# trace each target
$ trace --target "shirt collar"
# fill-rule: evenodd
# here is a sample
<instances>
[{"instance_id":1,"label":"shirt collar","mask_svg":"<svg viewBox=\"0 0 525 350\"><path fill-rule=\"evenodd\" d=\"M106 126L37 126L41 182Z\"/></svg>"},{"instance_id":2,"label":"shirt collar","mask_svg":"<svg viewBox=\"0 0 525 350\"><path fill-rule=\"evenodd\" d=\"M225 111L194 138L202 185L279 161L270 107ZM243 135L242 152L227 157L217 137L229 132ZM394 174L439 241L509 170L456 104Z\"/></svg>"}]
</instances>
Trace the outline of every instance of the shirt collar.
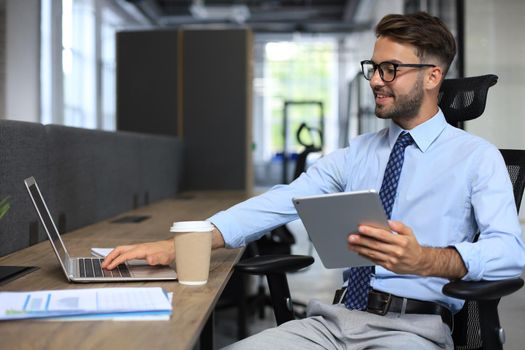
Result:
<instances>
[{"instance_id":1,"label":"shirt collar","mask_svg":"<svg viewBox=\"0 0 525 350\"><path fill-rule=\"evenodd\" d=\"M422 152L425 152L432 143L441 133L447 124L446 120L440 108L438 111L433 117L411 130L404 130L394 122L390 123L388 137L389 146L392 148L401 132L406 131L410 133L415 143Z\"/></svg>"}]
</instances>

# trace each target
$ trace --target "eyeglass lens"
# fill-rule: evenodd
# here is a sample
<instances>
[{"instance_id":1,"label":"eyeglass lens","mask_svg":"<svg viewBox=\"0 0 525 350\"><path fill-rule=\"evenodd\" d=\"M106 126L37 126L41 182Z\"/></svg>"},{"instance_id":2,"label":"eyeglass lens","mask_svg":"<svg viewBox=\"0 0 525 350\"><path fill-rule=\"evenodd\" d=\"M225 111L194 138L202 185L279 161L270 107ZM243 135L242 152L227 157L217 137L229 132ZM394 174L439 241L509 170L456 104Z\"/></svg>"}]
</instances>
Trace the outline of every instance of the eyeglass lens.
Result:
<instances>
[{"instance_id":1,"label":"eyeglass lens","mask_svg":"<svg viewBox=\"0 0 525 350\"><path fill-rule=\"evenodd\" d=\"M396 73L396 69L395 65L389 62L384 62L376 66L373 62L366 62L362 65L364 77L368 80L372 79L376 68L379 68L379 72L380 76L383 80L383 81L388 82L392 81L395 77Z\"/></svg>"}]
</instances>

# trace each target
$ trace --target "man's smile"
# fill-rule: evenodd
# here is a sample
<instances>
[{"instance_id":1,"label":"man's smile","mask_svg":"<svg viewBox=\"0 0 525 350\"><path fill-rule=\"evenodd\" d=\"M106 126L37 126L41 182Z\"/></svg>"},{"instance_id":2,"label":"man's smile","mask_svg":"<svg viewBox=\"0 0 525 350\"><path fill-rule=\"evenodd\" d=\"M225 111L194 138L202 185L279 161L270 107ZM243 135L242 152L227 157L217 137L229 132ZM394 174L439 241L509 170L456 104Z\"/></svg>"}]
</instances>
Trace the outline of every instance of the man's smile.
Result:
<instances>
[{"instance_id":1,"label":"man's smile","mask_svg":"<svg viewBox=\"0 0 525 350\"><path fill-rule=\"evenodd\" d=\"M386 102L389 98L394 98L394 96L393 94L386 91L376 90L374 90L375 102L378 104L382 104Z\"/></svg>"}]
</instances>

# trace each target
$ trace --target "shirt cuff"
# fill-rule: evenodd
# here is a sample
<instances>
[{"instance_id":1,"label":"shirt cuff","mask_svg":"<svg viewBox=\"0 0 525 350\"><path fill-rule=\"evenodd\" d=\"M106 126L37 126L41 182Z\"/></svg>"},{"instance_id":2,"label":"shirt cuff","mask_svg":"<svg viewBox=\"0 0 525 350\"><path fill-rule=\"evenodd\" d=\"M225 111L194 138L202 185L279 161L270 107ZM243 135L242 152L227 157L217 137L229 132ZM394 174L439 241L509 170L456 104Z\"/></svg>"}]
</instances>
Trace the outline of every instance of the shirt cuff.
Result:
<instances>
[{"instance_id":1,"label":"shirt cuff","mask_svg":"<svg viewBox=\"0 0 525 350\"><path fill-rule=\"evenodd\" d=\"M235 220L234 216L225 211L220 211L206 220L209 221L214 225L215 225L222 235L227 248L236 248L241 247L246 245L245 239L242 234L242 230Z\"/></svg>"},{"instance_id":2,"label":"shirt cuff","mask_svg":"<svg viewBox=\"0 0 525 350\"><path fill-rule=\"evenodd\" d=\"M461 280L468 281L478 281L482 279L483 273L482 263L480 257L480 253L478 250L478 246L470 242L461 242L452 246L457 250L461 257L465 265L467 272Z\"/></svg>"}]
</instances>

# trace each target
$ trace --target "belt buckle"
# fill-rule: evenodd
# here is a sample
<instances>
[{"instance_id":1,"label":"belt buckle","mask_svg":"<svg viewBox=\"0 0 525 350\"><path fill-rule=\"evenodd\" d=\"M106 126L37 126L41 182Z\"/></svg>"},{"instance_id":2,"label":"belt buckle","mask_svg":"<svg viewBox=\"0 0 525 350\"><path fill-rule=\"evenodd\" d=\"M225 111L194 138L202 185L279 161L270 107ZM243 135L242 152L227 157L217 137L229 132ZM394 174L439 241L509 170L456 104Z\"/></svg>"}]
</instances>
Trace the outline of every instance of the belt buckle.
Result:
<instances>
[{"instance_id":1,"label":"belt buckle","mask_svg":"<svg viewBox=\"0 0 525 350\"><path fill-rule=\"evenodd\" d=\"M382 316L384 316L389 310L392 298L392 295L389 293L382 293L371 290L369 293L369 298L371 294L379 298L382 305L378 308L376 308L372 309L367 306L367 312L368 312Z\"/></svg>"},{"instance_id":2,"label":"belt buckle","mask_svg":"<svg viewBox=\"0 0 525 350\"><path fill-rule=\"evenodd\" d=\"M339 304L344 302L344 299L347 291L347 287L343 287L340 289L336 290L332 304Z\"/></svg>"}]
</instances>

